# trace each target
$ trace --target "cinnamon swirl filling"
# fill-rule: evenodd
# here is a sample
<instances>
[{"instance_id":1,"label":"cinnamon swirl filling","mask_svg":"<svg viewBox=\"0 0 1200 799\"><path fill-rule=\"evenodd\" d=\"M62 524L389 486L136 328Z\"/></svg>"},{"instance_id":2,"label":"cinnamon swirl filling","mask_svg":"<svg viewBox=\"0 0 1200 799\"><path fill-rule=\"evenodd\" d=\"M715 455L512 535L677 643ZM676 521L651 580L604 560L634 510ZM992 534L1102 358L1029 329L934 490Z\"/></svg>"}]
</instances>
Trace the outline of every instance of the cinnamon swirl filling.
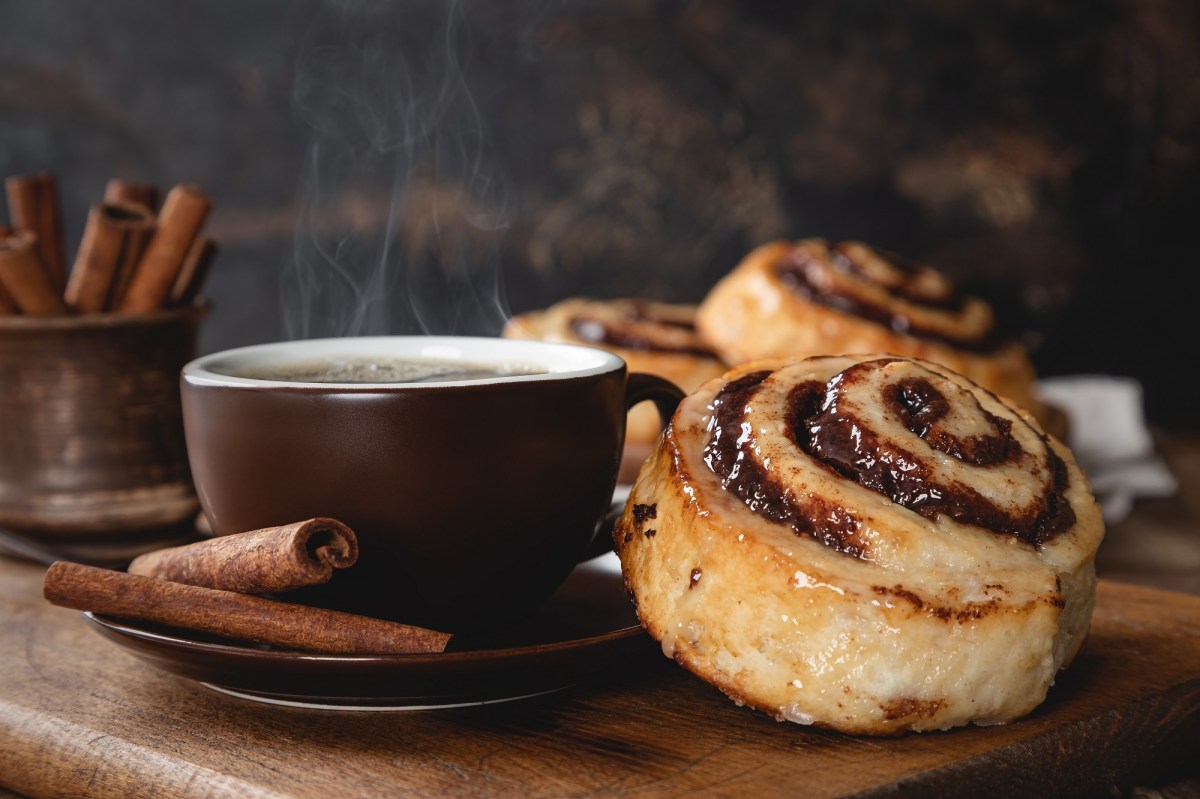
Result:
<instances>
[{"instance_id":1,"label":"cinnamon swirl filling","mask_svg":"<svg viewBox=\"0 0 1200 799\"><path fill-rule=\"evenodd\" d=\"M638 351L691 355L708 358L715 358L714 354L699 341L690 312L685 315L666 305L631 301L606 305L593 304L582 308L569 321L569 329L580 340L596 344Z\"/></svg>"},{"instance_id":2,"label":"cinnamon swirl filling","mask_svg":"<svg viewBox=\"0 0 1200 799\"><path fill-rule=\"evenodd\" d=\"M843 242L827 246L818 241L806 241L798 244L775 265L781 283L807 301L876 323L897 333L940 342L971 352L992 353L1006 343L996 328L993 314L982 300L959 293L952 282L935 270L855 242Z\"/></svg>"},{"instance_id":3,"label":"cinnamon swirl filling","mask_svg":"<svg viewBox=\"0 0 1200 799\"><path fill-rule=\"evenodd\" d=\"M813 470L857 483L932 521L943 516L1033 545L1042 545L1075 524L1075 515L1066 497L1068 470L1042 433L990 394L933 364L898 358L879 358L849 365L828 377L796 365L751 372L728 382L712 400L703 458L725 490L733 493L753 512L851 556L869 560L871 545L854 513L818 491L806 490Z\"/></svg>"}]
</instances>

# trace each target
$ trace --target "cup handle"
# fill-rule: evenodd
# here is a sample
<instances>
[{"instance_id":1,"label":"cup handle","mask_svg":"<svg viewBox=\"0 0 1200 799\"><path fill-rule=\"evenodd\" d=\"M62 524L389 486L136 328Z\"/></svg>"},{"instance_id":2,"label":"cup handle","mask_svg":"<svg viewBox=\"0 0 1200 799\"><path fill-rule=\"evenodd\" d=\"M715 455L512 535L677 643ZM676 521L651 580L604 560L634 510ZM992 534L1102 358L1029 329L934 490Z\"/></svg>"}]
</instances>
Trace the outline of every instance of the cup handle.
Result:
<instances>
[{"instance_id":1,"label":"cup handle","mask_svg":"<svg viewBox=\"0 0 1200 799\"><path fill-rule=\"evenodd\" d=\"M668 423L680 401L687 395L674 384L660 377L646 373L633 372L628 375L625 400L626 411L642 401L653 401L659 414L662 428ZM623 512L624 503L613 503L594 531L592 540L580 560L586 560L606 553L612 550L611 530Z\"/></svg>"},{"instance_id":2,"label":"cup handle","mask_svg":"<svg viewBox=\"0 0 1200 799\"><path fill-rule=\"evenodd\" d=\"M627 411L635 405L643 401L653 401L659 413L664 428L680 402L685 396L684 392L673 383L655 375L635 372L628 375L625 405Z\"/></svg>"}]
</instances>

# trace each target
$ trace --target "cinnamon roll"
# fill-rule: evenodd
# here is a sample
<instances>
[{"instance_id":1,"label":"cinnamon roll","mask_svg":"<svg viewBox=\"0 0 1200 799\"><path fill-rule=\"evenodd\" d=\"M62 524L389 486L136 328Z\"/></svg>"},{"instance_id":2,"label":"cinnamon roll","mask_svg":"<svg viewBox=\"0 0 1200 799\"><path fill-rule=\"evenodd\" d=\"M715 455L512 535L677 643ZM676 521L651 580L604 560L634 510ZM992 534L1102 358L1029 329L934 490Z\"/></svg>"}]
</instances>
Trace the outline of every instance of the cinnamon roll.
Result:
<instances>
[{"instance_id":1,"label":"cinnamon roll","mask_svg":"<svg viewBox=\"0 0 1200 799\"><path fill-rule=\"evenodd\" d=\"M1051 418L1033 392L1035 372L1025 348L997 334L993 309L983 300L958 293L952 283L940 272L856 242L829 243L817 238L795 242L777 241L758 247L714 287L698 308L696 323L699 334L727 363L735 364L762 358L805 357L816 355L884 352L939 362L1029 410L1045 422Z\"/></svg>"},{"instance_id":2,"label":"cinnamon roll","mask_svg":"<svg viewBox=\"0 0 1200 799\"><path fill-rule=\"evenodd\" d=\"M560 302L547 309L518 315L506 326L503 335L510 338L522 338L596 346L614 353L626 361L631 371L650 373L670 381L686 392L694 390L707 380L723 373L727 367L699 340L693 322L695 306L630 299L607 300L572 298ZM660 433L662 422L652 404L645 403L632 408L627 420L626 449L622 471L622 482L629 483Z\"/></svg>"},{"instance_id":3,"label":"cinnamon roll","mask_svg":"<svg viewBox=\"0 0 1200 799\"><path fill-rule=\"evenodd\" d=\"M1004 722L1024 716L1042 702L1058 670L1070 663L1086 636L1095 595L1094 556L1105 528L1088 483L1067 447L1043 432L1035 419L942 365L892 356L863 355L751 362L709 382L682 402L635 483L613 539L641 621L668 655L733 698L782 719L864 735Z\"/></svg>"}]
</instances>

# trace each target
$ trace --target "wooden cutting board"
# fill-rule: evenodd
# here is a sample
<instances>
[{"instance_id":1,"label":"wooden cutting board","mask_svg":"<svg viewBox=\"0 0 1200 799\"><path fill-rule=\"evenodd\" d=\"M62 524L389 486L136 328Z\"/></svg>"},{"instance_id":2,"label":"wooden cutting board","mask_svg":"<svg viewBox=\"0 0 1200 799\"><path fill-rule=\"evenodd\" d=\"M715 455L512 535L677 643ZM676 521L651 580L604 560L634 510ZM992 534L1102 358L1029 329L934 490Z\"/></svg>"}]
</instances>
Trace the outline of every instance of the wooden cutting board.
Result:
<instances>
[{"instance_id":1,"label":"wooden cutting board","mask_svg":"<svg viewBox=\"0 0 1200 799\"><path fill-rule=\"evenodd\" d=\"M33 797L377 797L394 795L492 797L632 796L645 797L1026 796L1110 795L1112 785L1158 784L1189 762L1195 775L1200 747L1200 598L1102 581L1092 635L1076 663L1032 717L1010 725L883 739L858 739L777 722L735 705L661 656L648 638L644 657L633 658L608 680L537 699L465 709L393 713L328 711L268 706L228 697L149 666L97 635L80 614L50 606L40 598L41 566L0 558L0 786Z\"/></svg>"}]
</instances>

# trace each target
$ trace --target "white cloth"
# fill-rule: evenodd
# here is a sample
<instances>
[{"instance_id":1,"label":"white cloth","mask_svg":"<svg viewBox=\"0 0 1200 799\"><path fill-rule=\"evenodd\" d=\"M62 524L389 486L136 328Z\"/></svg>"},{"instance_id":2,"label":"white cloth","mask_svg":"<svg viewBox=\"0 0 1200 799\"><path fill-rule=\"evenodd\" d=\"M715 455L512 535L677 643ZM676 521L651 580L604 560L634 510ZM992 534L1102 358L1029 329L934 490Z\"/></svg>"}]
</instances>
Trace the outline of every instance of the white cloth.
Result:
<instances>
[{"instance_id":1,"label":"white cloth","mask_svg":"<svg viewBox=\"0 0 1200 799\"><path fill-rule=\"evenodd\" d=\"M1163 460L1155 452L1153 440L1144 417L1141 382L1131 378L1097 375L1079 375L1041 379L1038 384L1038 392L1042 399L1065 411L1069 420L1068 444L1090 480L1107 522L1113 523L1127 517L1137 498L1168 497L1177 491L1178 483Z\"/></svg>"}]
</instances>

